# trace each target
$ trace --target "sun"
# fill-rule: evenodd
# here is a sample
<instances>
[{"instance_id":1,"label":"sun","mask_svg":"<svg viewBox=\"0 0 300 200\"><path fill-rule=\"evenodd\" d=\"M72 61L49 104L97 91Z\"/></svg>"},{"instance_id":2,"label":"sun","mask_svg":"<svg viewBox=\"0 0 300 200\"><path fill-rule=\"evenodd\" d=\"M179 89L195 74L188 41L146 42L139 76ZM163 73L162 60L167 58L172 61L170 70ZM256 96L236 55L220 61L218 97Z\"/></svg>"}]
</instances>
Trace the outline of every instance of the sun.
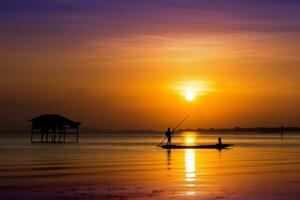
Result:
<instances>
[{"instance_id":1,"label":"sun","mask_svg":"<svg viewBox=\"0 0 300 200\"><path fill-rule=\"evenodd\" d=\"M185 93L185 99L188 101L193 101L194 100L196 96L194 92L189 91Z\"/></svg>"}]
</instances>

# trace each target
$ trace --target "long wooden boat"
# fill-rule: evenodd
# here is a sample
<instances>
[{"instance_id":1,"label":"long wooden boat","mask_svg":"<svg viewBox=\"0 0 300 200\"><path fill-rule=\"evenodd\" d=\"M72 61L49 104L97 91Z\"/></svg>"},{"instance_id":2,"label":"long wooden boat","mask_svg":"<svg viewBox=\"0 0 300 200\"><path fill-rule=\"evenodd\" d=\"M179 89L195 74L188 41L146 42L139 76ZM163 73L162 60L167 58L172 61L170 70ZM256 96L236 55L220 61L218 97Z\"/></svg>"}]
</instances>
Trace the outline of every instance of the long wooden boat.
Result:
<instances>
[{"instance_id":1,"label":"long wooden boat","mask_svg":"<svg viewBox=\"0 0 300 200\"><path fill-rule=\"evenodd\" d=\"M233 146L233 144L215 144L213 145L201 145L193 146L177 145L164 145L160 146L161 148L166 149L223 149Z\"/></svg>"}]
</instances>

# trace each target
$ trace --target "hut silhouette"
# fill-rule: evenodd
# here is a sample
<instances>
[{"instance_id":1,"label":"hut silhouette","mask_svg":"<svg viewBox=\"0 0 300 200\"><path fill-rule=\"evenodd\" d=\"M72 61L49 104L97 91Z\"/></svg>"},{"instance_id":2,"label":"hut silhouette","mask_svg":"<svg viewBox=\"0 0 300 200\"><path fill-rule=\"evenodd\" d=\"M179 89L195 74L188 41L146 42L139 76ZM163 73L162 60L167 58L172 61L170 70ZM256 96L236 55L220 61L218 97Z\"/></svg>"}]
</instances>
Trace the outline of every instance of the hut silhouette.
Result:
<instances>
[{"instance_id":1,"label":"hut silhouette","mask_svg":"<svg viewBox=\"0 0 300 200\"><path fill-rule=\"evenodd\" d=\"M63 116L56 114L44 114L29 120L31 123L32 121L31 130L31 142L33 142L34 136L36 134L40 135L40 142L51 142L55 143L57 141L56 139L58 136L58 142L66 142L66 134L69 134L74 133L72 134L76 136L76 141L78 144L79 128L81 122L76 122L69 119ZM67 133L67 130L74 130L71 132Z\"/></svg>"}]
</instances>

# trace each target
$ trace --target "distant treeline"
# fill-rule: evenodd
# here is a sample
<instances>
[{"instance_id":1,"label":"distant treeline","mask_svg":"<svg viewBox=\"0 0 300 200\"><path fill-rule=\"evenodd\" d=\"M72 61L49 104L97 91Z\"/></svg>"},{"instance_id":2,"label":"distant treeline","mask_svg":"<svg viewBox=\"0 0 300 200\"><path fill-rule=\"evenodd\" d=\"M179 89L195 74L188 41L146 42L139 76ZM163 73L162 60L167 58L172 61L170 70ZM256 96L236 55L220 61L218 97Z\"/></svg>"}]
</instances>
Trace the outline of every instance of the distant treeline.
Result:
<instances>
[{"instance_id":1,"label":"distant treeline","mask_svg":"<svg viewBox=\"0 0 300 200\"><path fill-rule=\"evenodd\" d=\"M279 133L283 131L284 132L300 132L300 127L260 127L248 128L237 127L233 128L212 128L204 129L206 128L190 129L185 129L181 131L193 131L210 132L249 132L268 133Z\"/></svg>"}]
</instances>

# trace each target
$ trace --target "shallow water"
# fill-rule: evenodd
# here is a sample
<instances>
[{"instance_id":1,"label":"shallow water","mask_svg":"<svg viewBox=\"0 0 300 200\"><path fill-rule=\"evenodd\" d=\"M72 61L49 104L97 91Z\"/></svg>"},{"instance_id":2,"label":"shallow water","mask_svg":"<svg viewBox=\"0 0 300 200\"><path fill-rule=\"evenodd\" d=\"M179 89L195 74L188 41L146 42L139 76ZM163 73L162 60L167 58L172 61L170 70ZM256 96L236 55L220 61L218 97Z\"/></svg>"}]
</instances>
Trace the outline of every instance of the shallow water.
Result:
<instances>
[{"instance_id":1,"label":"shallow water","mask_svg":"<svg viewBox=\"0 0 300 200\"><path fill-rule=\"evenodd\" d=\"M154 147L163 139L163 133L115 133L81 134L79 143L51 144L30 143L29 134L0 134L0 197L30 199L45 197L52 199L63 197L72 199L81 193L82 199L118 199L122 198L137 199L155 198L160 199L168 198L215 199L298 199L300 183L300 134L286 134L283 139L277 134L239 134L235 133L217 134L193 132L182 132L175 137L173 143L194 145L199 144L215 144L219 135L221 135L224 143L235 144L232 148L220 151L211 149L206 150L200 149L173 150L169 151Z\"/></svg>"}]
</instances>

